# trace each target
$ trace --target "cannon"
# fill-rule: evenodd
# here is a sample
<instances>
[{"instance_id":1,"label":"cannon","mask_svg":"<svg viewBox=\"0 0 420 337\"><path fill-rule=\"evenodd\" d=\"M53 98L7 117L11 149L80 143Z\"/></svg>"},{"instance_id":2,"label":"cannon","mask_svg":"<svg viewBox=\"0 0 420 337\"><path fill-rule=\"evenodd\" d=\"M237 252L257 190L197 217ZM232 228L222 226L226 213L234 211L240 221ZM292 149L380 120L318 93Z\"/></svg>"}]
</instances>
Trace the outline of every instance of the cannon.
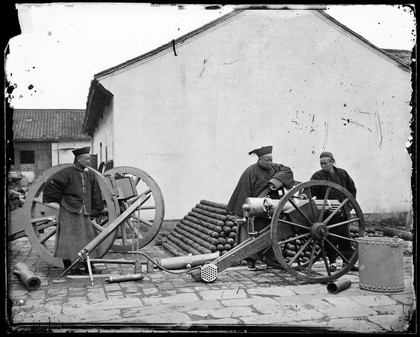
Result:
<instances>
[{"instance_id":1,"label":"cannon","mask_svg":"<svg viewBox=\"0 0 420 337\"><path fill-rule=\"evenodd\" d=\"M150 175L137 168L126 166L111 168L102 173L90 167L87 168L94 173L100 188L105 208L101 215L91 221L97 235L107 230L109 226L128 209L132 211L97 246L98 256L102 257L110 250L118 252L126 252L140 249L152 241L159 231L163 222L165 208L164 201L160 188ZM64 268L62 259L54 256L57 213L60 206L56 203L43 203L42 198L44 184L50 176L73 164L61 164L49 168L40 175L28 191L24 206L9 217L9 239L20 238L25 233L35 251L43 260L52 265L60 268Z\"/></svg>"},{"instance_id":2,"label":"cannon","mask_svg":"<svg viewBox=\"0 0 420 337\"><path fill-rule=\"evenodd\" d=\"M225 254L193 271L189 274L197 281L212 282L216 280L218 273L256 254L274 268L282 268L299 280L309 283L330 283L348 272L356 264L358 257L357 240L343 235L336 234L335 228L342 226L351 226L357 229L360 237L364 236L365 228L365 223L363 214L359 205L351 193L341 186L329 181L320 180L300 183L281 195L279 194L280 199L273 199L267 196L268 189L255 198L247 198L243 206L243 218L235 220L242 230L247 230L249 237ZM341 269L332 270L326 252L327 246L338 254L345 263ZM351 257L344 255L333 242L334 238L350 241L354 249ZM323 199L317 199L313 193L317 188L322 188L326 191Z\"/></svg>"}]
</instances>

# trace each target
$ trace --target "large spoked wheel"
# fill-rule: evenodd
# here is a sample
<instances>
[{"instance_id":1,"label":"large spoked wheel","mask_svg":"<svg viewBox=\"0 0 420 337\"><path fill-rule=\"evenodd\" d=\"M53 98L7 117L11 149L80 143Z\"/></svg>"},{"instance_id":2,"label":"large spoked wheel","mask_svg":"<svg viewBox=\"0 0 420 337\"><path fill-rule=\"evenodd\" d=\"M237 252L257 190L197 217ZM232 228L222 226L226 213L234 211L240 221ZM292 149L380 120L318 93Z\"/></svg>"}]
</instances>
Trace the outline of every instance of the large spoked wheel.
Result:
<instances>
[{"instance_id":1,"label":"large spoked wheel","mask_svg":"<svg viewBox=\"0 0 420 337\"><path fill-rule=\"evenodd\" d=\"M42 203L43 193L43 187L48 178L65 168L73 165L71 164L62 164L50 168L41 174L29 190L26 198L24 207L25 219L25 233L31 243L32 247L35 251L43 260L52 265L60 268L64 268L62 259L54 256L56 237L57 216L60 207L58 203ZM106 179L97 171L89 168L95 175L102 193L106 205L107 215L107 219L111 221L115 220L119 214L119 208L117 199L110 194L110 186ZM113 242L116 235L111 235L106 239L97 247L98 255L101 257L106 254ZM98 233L104 229L100 226L106 227L109 222L104 222L99 225L92 221L92 224Z\"/></svg>"},{"instance_id":2,"label":"large spoked wheel","mask_svg":"<svg viewBox=\"0 0 420 337\"><path fill-rule=\"evenodd\" d=\"M288 191L280 201L272 216L271 231L272 248L279 264L299 280L305 281L309 283L320 283L329 282L338 278L347 273L354 265L358 258L357 241L351 238L349 226L357 228L360 237L364 237L365 227L364 216L357 202L350 192L338 184L328 181L319 180L302 183ZM331 268L330 258L335 256L343 261L342 267L335 270ZM317 199L314 195L322 195L323 197Z\"/></svg>"},{"instance_id":3,"label":"large spoked wheel","mask_svg":"<svg viewBox=\"0 0 420 337\"><path fill-rule=\"evenodd\" d=\"M156 236L160 229L163 222L164 214L164 201L163 196L159 187L152 177L142 170L133 167L121 166L109 170L104 172L104 176L111 176L115 179L128 178L132 181L136 191L137 196L123 199L119 198L119 202L121 213L129 207L136 200L140 197L145 196L150 198L143 204L124 222L119 226L118 235L111 248L113 251L124 252L140 249L150 243Z\"/></svg>"}]
</instances>

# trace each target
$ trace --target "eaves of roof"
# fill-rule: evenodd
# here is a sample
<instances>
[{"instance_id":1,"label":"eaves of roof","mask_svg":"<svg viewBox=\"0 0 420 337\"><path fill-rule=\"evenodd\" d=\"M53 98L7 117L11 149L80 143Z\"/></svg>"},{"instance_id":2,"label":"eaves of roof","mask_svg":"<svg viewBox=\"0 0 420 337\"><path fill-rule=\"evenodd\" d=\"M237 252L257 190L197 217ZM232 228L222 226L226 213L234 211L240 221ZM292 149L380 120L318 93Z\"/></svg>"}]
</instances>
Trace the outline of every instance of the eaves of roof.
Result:
<instances>
[{"instance_id":1,"label":"eaves of roof","mask_svg":"<svg viewBox=\"0 0 420 337\"><path fill-rule=\"evenodd\" d=\"M99 83L97 79L93 79L90 86L88 96L87 103L86 112L82 127L82 132L92 136L94 131L103 115L105 107L109 105L112 98L113 94L110 92Z\"/></svg>"}]
</instances>

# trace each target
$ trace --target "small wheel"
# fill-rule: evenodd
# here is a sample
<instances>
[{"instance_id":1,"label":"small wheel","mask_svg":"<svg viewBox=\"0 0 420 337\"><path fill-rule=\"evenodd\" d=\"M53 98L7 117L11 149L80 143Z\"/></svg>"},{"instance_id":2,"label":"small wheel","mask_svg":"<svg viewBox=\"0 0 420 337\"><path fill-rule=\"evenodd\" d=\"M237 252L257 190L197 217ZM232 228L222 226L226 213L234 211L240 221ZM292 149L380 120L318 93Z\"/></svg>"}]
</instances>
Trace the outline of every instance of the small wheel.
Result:
<instances>
[{"instance_id":1,"label":"small wheel","mask_svg":"<svg viewBox=\"0 0 420 337\"><path fill-rule=\"evenodd\" d=\"M140 249L150 243L156 236L160 229L163 222L164 214L164 201L163 196L159 187L152 177L142 170L133 167L121 166L105 171L104 176L112 177L116 179L128 178L132 181L136 191L137 196L131 197L126 199L122 198L119 199L120 211L121 213L129 207L138 197L145 196L151 197L135 211L119 228L118 235L111 248L114 251L123 252Z\"/></svg>"},{"instance_id":2,"label":"small wheel","mask_svg":"<svg viewBox=\"0 0 420 337\"><path fill-rule=\"evenodd\" d=\"M56 237L56 222L58 211L60 207L58 203L42 203L43 191L43 187L48 178L65 168L73 165L71 164L63 164L54 166L43 172L29 189L25 202L24 208L25 216L25 233L31 243L32 247L35 251L43 260L52 265L60 268L64 268L62 259L54 256ZM117 218L119 209L117 200L110 193L110 188L108 183L100 173L90 168L89 168L95 175L105 201L108 213L107 217L111 222ZM115 239L112 234L97 247L99 257L102 257L109 249ZM92 222L97 233L103 229ZM103 223L104 229L109 223Z\"/></svg>"},{"instance_id":3,"label":"small wheel","mask_svg":"<svg viewBox=\"0 0 420 337\"><path fill-rule=\"evenodd\" d=\"M287 271L298 279L311 283L318 283L329 282L345 274L354 266L358 257L357 242L350 233L349 227L356 228L359 236L363 236L365 229L364 216L355 198L344 187L329 181L315 180L299 184L287 192L280 201L272 216L271 231L272 247L278 263L282 265ZM326 253L338 255L344 263L343 268L333 271ZM322 190L323 198L318 200L313 196L320 193ZM348 250L347 255L342 251L342 247Z\"/></svg>"}]
</instances>

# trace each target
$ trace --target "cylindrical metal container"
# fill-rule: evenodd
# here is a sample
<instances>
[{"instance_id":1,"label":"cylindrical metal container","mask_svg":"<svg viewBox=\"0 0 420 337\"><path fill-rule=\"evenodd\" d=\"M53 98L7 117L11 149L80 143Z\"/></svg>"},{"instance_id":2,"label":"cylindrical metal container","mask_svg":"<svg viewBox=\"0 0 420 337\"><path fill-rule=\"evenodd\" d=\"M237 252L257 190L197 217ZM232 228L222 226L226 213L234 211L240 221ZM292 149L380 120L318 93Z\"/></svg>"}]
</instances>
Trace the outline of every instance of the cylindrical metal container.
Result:
<instances>
[{"instance_id":1,"label":"cylindrical metal container","mask_svg":"<svg viewBox=\"0 0 420 337\"><path fill-rule=\"evenodd\" d=\"M357 239L358 243L359 267L359 288L367 290L381 292L398 292L405 290L404 279L404 273L403 269L404 265L403 254L403 240L397 238L377 237L365 237Z\"/></svg>"}]
</instances>

